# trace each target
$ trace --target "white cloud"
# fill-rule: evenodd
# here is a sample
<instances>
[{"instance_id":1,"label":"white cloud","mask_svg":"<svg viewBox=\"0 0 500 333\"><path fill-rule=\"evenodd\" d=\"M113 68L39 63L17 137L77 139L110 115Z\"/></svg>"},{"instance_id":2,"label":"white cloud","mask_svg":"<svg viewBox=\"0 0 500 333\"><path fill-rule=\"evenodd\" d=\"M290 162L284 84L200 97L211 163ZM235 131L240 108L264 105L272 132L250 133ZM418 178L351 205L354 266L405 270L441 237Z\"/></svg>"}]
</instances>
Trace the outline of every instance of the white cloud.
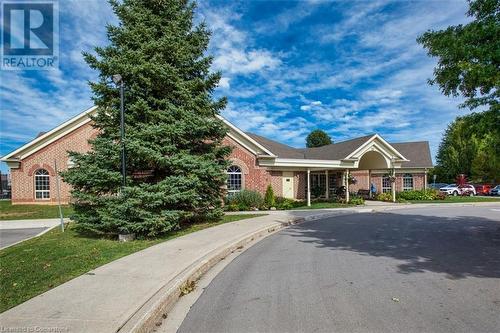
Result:
<instances>
[{"instance_id":1,"label":"white cloud","mask_svg":"<svg viewBox=\"0 0 500 333\"><path fill-rule=\"evenodd\" d=\"M224 73L239 74L244 74L258 72L264 69L272 69L279 65L281 61L274 57L272 53L266 50L256 50L246 51L235 49L231 49L222 54L218 55L215 59L213 63L215 69L223 71Z\"/></svg>"},{"instance_id":2,"label":"white cloud","mask_svg":"<svg viewBox=\"0 0 500 333\"><path fill-rule=\"evenodd\" d=\"M213 32L210 45L211 52L214 54L213 69L222 71L225 75L230 74L248 74L273 69L282 64L279 56L266 49L253 46L253 42L247 33L236 28L232 23L241 17L234 12L234 8L228 7L215 10L209 6L203 5L200 8L200 16L205 19L210 28Z\"/></svg>"},{"instance_id":3,"label":"white cloud","mask_svg":"<svg viewBox=\"0 0 500 333\"><path fill-rule=\"evenodd\" d=\"M219 82L219 87L226 89L229 89L230 87L230 78L226 77L221 77L220 81Z\"/></svg>"}]
</instances>

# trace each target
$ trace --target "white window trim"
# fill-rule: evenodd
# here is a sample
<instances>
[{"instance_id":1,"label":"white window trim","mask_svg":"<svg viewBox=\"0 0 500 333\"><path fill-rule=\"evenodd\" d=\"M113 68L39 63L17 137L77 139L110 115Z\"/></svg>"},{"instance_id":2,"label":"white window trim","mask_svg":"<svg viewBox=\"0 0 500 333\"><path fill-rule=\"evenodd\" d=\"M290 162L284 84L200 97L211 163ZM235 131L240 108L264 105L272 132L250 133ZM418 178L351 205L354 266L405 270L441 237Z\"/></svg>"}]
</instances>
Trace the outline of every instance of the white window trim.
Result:
<instances>
[{"instance_id":1,"label":"white window trim","mask_svg":"<svg viewBox=\"0 0 500 333\"><path fill-rule=\"evenodd\" d=\"M382 178L382 189L381 187L382 193L391 193L392 189L392 186L390 181L390 176L388 175L384 175ZM384 186L384 179L389 179L388 181L389 185L388 187L386 186Z\"/></svg>"},{"instance_id":2,"label":"white window trim","mask_svg":"<svg viewBox=\"0 0 500 333\"><path fill-rule=\"evenodd\" d=\"M43 201L50 200L50 173L45 169L37 169L34 173L34 199L37 200ZM48 190L38 190L37 187L37 178L40 177L47 177L48 181ZM43 175L37 175L38 172L43 170L47 173ZM41 198L37 198L37 193L41 193ZM48 193L48 197L44 197L44 193Z\"/></svg>"},{"instance_id":3,"label":"white window trim","mask_svg":"<svg viewBox=\"0 0 500 333\"><path fill-rule=\"evenodd\" d=\"M402 190L405 191L410 191L414 190L414 183L413 174L405 173L407 174L403 174L402 181ZM405 180L409 180L407 179L411 179L411 187L407 186L405 186Z\"/></svg>"},{"instance_id":4,"label":"white window trim","mask_svg":"<svg viewBox=\"0 0 500 333\"><path fill-rule=\"evenodd\" d=\"M228 185L227 188L228 195L233 195L233 194L241 192L241 191L243 188L243 172L241 167L235 164L234 164L230 166L229 166L226 172L228 176L228 183L229 185L230 176L233 175L240 175L240 188L238 189L230 189L230 187ZM229 172L229 169L233 167L235 167L239 169L241 171L237 172Z\"/></svg>"}]
</instances>

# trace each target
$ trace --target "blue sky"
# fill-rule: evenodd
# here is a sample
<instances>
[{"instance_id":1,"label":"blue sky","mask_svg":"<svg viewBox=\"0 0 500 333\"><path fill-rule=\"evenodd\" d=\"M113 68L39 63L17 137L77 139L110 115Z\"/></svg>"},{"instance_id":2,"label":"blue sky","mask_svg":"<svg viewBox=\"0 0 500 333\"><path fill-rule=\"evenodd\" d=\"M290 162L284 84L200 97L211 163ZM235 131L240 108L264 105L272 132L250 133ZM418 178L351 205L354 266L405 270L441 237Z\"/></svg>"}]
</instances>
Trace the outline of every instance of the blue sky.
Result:
<instances>
[{"instance_id":1,"label":"blue sky","mask_svg":"<svg viewBox=\"0 0 500 333\"><path fill-rule=\"evenodd\" d=\"M213 69L222 71L223 76L216 94L228 96L229 103L223 115L239 127L297 147L304 146L305 137L311 129L320 128L328 132L336 142L376 132L391 142L429 140L434 155L446 125L457 116L469 112L458 108L461 100L442 96L437 87L428 86L436 60L429 58L415 39L421 32L467 22L465 1L202 1L197 12L197 20L205 20L213 32L210 51L214 58ZM106 44L105 23L117 23L106 1L100 0L60 1L60 65L57 71L0 71L0 155L4 155L33 138L41 131L46 131L91 106L91 93L86 82L96 78L96 73L89 69L81 55L82 50L91 51L93 46ZM2 164L1 168L4 172L8 169Z\"/></svg>"}]
</instances>

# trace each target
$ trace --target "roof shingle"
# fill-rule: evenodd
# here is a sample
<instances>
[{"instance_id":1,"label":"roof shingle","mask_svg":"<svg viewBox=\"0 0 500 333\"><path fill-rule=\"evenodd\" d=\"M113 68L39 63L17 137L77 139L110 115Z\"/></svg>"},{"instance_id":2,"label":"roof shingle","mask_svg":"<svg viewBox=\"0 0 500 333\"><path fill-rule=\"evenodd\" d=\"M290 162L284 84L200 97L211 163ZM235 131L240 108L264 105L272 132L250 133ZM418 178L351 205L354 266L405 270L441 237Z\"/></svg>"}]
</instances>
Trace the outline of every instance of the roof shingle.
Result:
<instances>
[{"instance_id":1,"label":"roof shingle","mask_svg":"<svg viewBox=\"0 0 500 333\"><path fill-rule=\"evenodd\" d=\"M345 158L351 153L371 138L374 134L369 135L315 148L295 148L267 138L251 133L246 132L249 136L274 154L281 158L306 159L329 160L340 160ZM433 167L428 141L422 141L420 142L389 143L393 147L409 160L409 162L403 162L402 167L419 167L428 168Z\"/></svg>"}]
</instances>

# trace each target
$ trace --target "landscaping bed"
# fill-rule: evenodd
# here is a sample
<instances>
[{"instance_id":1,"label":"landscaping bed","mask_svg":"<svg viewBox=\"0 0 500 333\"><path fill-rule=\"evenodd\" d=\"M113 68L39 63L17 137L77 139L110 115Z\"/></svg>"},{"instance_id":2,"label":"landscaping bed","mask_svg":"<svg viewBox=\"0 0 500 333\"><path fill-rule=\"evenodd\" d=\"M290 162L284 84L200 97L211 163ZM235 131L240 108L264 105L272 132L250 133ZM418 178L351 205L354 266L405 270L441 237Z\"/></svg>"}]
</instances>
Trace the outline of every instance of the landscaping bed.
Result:
<instances>
[{"instance_id":1,"label":"landscaping bed","mask_svg":"<svg viewBox=\"0 0 500 333\"><path fill-rule=\"evenodd\" d=\"M74 227L71 223L63 234L58 227L43 235L5 249L0 251L0 312L4 311L91 270L122 257L162 242L204 229L225 223L266 215L267 214L253 214L251 215L226 215L218 222L190 224L183 226L178 230L156 239L147 239L128 242L119 242L111 239L87 237L77 234Z\"/></svg>"},{"instance_id":2,"label":"landscaping bed","mask_svg":"<svg viewBox=\"0 0 500 333\"><path fill-rule=\"evenodd\" d=\"M32 219L36 219L59 218L59 209L57 205L12 205L11 200L2 200L0 203L0 220L9 220ZM73 212L72 208L68 205L63 205L62 208L64 217L69 217Z\"/></svg>"}]
</instances>

